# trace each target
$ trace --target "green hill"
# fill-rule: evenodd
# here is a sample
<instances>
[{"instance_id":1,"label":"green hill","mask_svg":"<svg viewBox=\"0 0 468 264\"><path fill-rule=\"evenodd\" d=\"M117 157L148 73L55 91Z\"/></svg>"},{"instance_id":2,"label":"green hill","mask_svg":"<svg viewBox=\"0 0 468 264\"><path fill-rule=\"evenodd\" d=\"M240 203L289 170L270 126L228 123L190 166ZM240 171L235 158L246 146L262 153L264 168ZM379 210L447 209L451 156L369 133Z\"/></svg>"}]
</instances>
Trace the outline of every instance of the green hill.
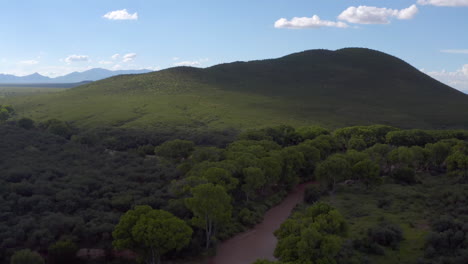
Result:
<instances>
[{"instance_id":1,"label":"green hill","mask_svg":"<svg viewBox=\"0 0 468 264\"><path fill-rule=\"evenodd\" d=\"M379 123L403 127L434 128L468 128L468 96L431 78L400 59L374 50L358 48L347 48L335 51L315 50L300 52L276 59L223 64L204 69L185 67L180 67L139 75L122 75L95 82L58 93L46 95L1 99L14 105L20 114L39 120L54 118L71 121L80 126L109 125L127 127L153 127L163 123L204 125L212 127L257 127L280 124L298 125L319 124L330 127Z\"/></svg>"}]
</instances>

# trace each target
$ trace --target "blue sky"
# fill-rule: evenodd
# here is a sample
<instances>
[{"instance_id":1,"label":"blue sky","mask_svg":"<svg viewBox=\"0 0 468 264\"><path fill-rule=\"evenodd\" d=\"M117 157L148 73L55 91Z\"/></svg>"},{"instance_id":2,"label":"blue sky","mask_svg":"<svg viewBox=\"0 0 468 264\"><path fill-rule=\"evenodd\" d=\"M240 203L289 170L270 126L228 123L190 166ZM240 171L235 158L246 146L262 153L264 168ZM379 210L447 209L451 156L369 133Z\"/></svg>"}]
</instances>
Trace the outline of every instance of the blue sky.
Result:
<instances>
[{"instance_id":1,"label":"blue sky","mask_svg":"<svg viewBox=\"0 0 468 264\"><path fill-rule=\"evenodd\" d=\"M235 1L213 0L79 0L16 0L12 1L1 1L2 13L0 17L0 73L24 75L36 72L52 77L96 67L111 69L162 69L178 65L188 65L203 67L225 62L273 58L304 50L322 48L331 50L346 47L365 47L379 50L399 57L427 73L459 89L468 90L468 0L239 0Z\"/></svg>"}]
</instances>

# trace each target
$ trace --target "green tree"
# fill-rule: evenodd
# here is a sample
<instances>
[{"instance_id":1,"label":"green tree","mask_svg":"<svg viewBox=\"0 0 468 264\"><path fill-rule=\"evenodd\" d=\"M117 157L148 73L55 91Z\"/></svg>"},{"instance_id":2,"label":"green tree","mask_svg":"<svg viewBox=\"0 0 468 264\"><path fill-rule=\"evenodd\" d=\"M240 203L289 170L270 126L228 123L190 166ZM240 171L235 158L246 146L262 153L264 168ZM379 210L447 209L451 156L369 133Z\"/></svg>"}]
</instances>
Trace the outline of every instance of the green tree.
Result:
<instances>
[{"instance_id":1,"label":"green tree","mask_svg":"<svg viewBox=\"0 0 468 264\"><path fill-rule=\"evenodd\" d=\"M68 139L69 138L71 137L73 133L72 129L68 123L55 119L49 119L51 120L47 120L44 124L45 128L51 133Z\"/></svg>"},{"instance_id":2,"label":"green tree","mask_svg":"<svg viewBox=\"0 0 468 264\"><path fill-rule=\"evenodd\" d=\"M45 263L43 259L39 254L28 249L24 249L14 253L12 257L11 256L10 264L43 264Z\"/></svg>"},{"instance_id":3,"label":"green tree","mask_svg":"<svg viewBox=\"0 0 468 264\"><path fill-rule=\"evenodd\" d=\"M346 180L350 176L351 168L348 161L344 158L339 155L333 155L318 165L315 171L315 174L318 180L322 182L333 192L334 192L336 184L340 181Z\"/></svg>"},{"instance_id":4,"label":"green tree","mask_svg":"<svg viewBox=\"0 0 468 264\"><path fill-rule=\"evenodd\" d=\"M185 222L168 212L163 210L157 210L145 205L142 205L128 211L121 217L112 234L114 239L113 246L118 249L130 249L139 253L140 257L150 264L160 263L161 256L172 250L179 250L189 244L193 231Z\"/></svg>"},{"instance_id":5,"label":"green tree","mask_svg":"<svg viewBox=\"0 0 468 264\"><path fill-rule=\"evenodd\" d=\"M243 168L243 172L245 184L242 185L242 189L246 195L247 201L249 201L249 197L253 197L255 195L256 191L262 187L266 184L266 178L264 172L259 168L253 167Z\"/></svg>"},{"instance_id":6,"label":"green tree","mask_svg":"<svg viewBox=\"0 0 468 264\"><path fill-rule=\"evenodd\" d=\"M355 164L352 168L353 176L364 183L368 189L371 185L378 183L380 179L379 177L380 173L380 167L374 162L369 159L366 159Z\"/></svg>"},{"instance_id":7,"label":"green tree","mask_svg":"<svg viewBox=\"0 0 468 264\"><path fill-rule=\"evenodd\" d=\"M440 169L449 155L451 151L451 147L449 143L445 142L439 142L432 144L433 143L426 144L425 148L428 152L429 158L429 163L433 168Z\"/></svg>"},{"instance_id":8,"label":"green tree","mask_svg":"<svg viewBox=\"0 0 468 264\"><path fill-rule=\"evenodd\" d=\"M214 185L210 183L204 184L195 187L191 190L193 197L185 199L187 208L193 212L194 216L192 220L195 225L205 230L206 238L206 247L208 250L212 238L215 234L216 229L222 224L229 221L231 218L232 211L231 198L223 187L219 185Z\"/></svg>"},{"instance_id":9,"label":"green tree","mask_svg":"<svg viewBox=\"0 0 468 264\"><path fill-rule=\"evenodd\" d=\"M67 263L77 263L77 259L76 254L78 250L78 246L76 244L69 240L62 240L64 241L59 241L55 243L48 248L48 258L51 264L52 263L56 264Z\"/></svg>"},{"instance_id":10,"label":"green tree","mask_svg":"<svg viewBox=\"0 0 468 264\"><path fill-rule=\"evenodd\" d=\"M318 202L304 211L295 213L291 218L285 221L275 233L278 239L278 243L274 253L279 260L285 263L336 263L335 259L341 248L347 233L347 227L343 216L335 209L329 205L324 203Z\"/></svg>"},{"instance_id":11,"label":"green tree","mask_svg":"<svg viewBox=\"0 0 468 264\"><path fill-rule=\"evenodd\" d=\"M305 127L301 127L296 130L297 133L301 136L303 140L311 140L321 135L326 135L330 134L329 130L326 129L319 126L307 126Z\"/></svg>"},{"instance_id":12,"label":"green tree","mask_svg":"<svg viewBox=\"0 0 468 264\"><path fill-rule=\"evenodd\" d=\"M14 110L11 106L7 105L0 105L0 122L3 122L7 120L14 115L15 111Z\"/></svg>"},{"instance_id":13,"label":"green tree","mask_svg":"<svg viewBox=\"0 0 468 264\"><path fill-rule=\"evenodd\" d=\"M34 128L34 121L32 119L23 117L17 121L17 125L20 127L28 130Z\"/></svg>"},{"instance_id":14,"label":"green tree","mask_svg":"<svg viewBox=\"0 0 468 264\"><path fill-rule=\"evenodd\" d=\"M236 178L232 177L232 175L228 170L221 168L208 168L202 175L207 181L214 184L218 184L222 186L228 191L230 191L236 188L240 181Z\"/></svg>"},{"instance_id":15,"label":"green tree","mask_svg":"<svg viewBox=\"0 0 468 264\"><path fill-rule=\"evenodd\" d=\"M160 156L168 159L177 160L186 159L194 150L195 145L193 142L185 140L175 139L177 140L174 140L168 141L155 148L155 153Z\"/></svg>"}]
</instances>

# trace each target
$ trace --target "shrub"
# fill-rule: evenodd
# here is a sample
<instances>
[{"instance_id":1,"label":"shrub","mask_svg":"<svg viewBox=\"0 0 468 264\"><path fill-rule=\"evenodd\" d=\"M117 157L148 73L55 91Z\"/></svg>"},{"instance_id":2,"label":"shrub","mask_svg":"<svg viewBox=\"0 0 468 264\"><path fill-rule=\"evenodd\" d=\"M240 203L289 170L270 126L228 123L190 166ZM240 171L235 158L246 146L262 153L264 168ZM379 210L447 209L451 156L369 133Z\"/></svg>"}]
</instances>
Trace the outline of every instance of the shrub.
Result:
<instances>
[{"instance_id":1,"label":"shrub","mask_svg":"<svg viewBox=\"0 0 468 264\"><path fill-rule=\"evenodd\" d=\"M307 204L312 204L318 201L323 194L325 193L323 189L317 184L312 184L314 185L309 185L306 189L304 195L304 202L309 203Z\"/></svg>"},{"instance_id":2,"label":"shrub","mask_svg":"<svg viewBox=\"0 0 468 264\"><path fill-rule=\"evenodd\" d=\"M24 117L20 119L17 122L18 127L20 127L28 130L34 128L34 122L33 120L29 118L24 118Z\"/></svg>"},{"instance_id":3,"label":"shrub","mask_svg":"<svg viewBox=\"0 0 468 264\"><path fill-rule=\"evenodd\" d=\"M408 167L402 167L404 168L399 168L395 170L391 173L391 177L398 183L403 184L413 184L417 183L417 179L414 170Z\"/></svg>"},{"instance_id":4,"label":"shrub","mask_svg":"<svg viewBox=\"0 0 468 264\"><path fill-rule=\"evenodd\" d=\"M44 264L44 260L43 259L39 254L28 249L26 249L15 252L11 258L10 263L11 264Z\"/></svg>"},{"instance_id":5,"label":"shrub","mask_svg":"<svg viewBox=\"0 0 468 264\"><path fill-rule=\"evenodd\" d=\"M395 250L403 239L403 233L401 228L397 225L392 223L387 222L383 222L375 227L368 229L368 235L371 240L372 241L382 246L390 247Z\"/></svg>"}]
</instances>

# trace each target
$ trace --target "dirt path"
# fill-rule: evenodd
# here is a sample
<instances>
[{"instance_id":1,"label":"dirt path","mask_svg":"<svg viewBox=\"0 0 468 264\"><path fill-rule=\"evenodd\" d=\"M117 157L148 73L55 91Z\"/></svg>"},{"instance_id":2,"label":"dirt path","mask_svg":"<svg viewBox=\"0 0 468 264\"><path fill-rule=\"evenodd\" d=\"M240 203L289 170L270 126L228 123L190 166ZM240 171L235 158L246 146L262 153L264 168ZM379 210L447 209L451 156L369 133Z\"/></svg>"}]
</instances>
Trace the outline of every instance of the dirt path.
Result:
<instances>
[{"instance_id":1,"label":"dirt path","mask_svg":"<svg viewBox=\"0 0 468 264\"><path fill-rule=\"evenodd\" d=\"M302 202L306 185L312 184L311 183L299 184L280 204L270 209L265 215L263 222L257 225L251 230L241 233L230 239L220 244L217 249L217 255L208 260L208 264L250 264L259 259L275 260L273 255L277 240L273 233L277 230L284 221L289 217L291 212L298 203Z\"/></svg>"}]
</instances>

